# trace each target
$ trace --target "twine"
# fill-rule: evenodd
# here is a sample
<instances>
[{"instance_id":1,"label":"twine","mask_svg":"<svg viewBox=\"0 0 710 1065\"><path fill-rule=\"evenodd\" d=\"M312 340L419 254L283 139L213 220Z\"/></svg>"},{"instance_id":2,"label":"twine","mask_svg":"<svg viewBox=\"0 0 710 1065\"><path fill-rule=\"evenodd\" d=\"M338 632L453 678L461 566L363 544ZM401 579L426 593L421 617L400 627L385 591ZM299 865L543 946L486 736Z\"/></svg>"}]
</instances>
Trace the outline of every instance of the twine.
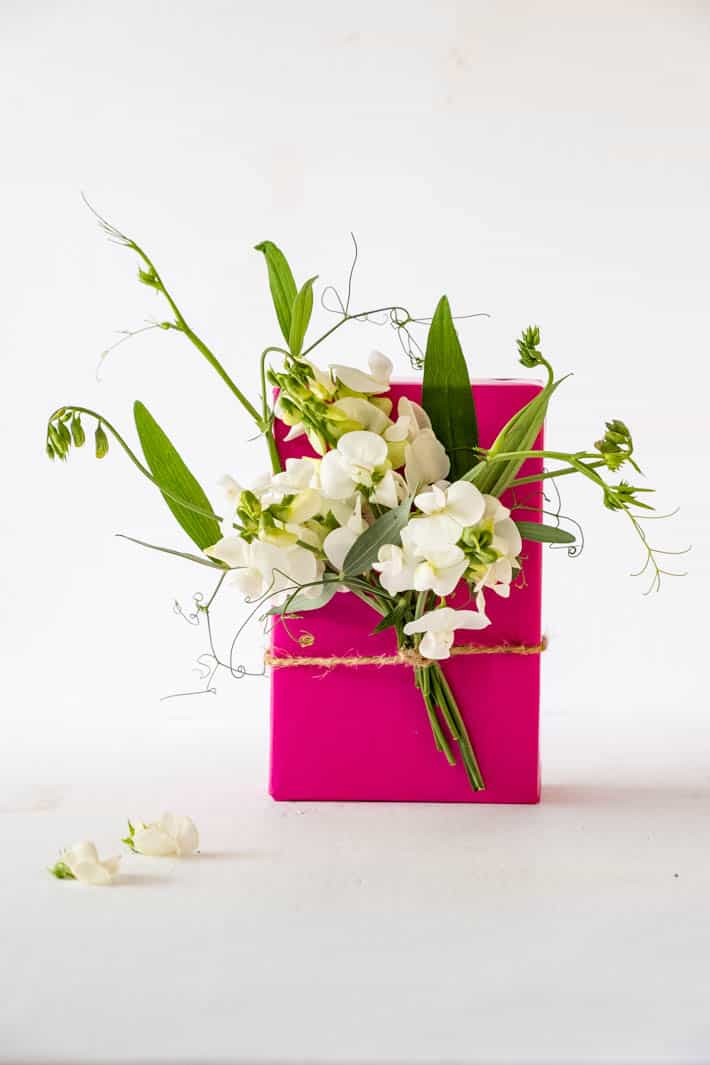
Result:
<instances>
[{"instance_id":1,"label":"twine","mask_svg":"<svg viewBox=\"0 0 710 1065\"><path fill-rule=\"evenodd\" d=\"M425 668L434 664L432 660L426 658L414 649L403 649L392 655L351 656L294 656L269 653L265 653L265 663L272 668L285 668L309 666L331 669L337 666L355 667L360 666L378 666L404 665L414 668ZM478 645L453 646L450 651L450 656L489 655L495 654L534 655L544 652L548 645L547 637L543 637L540 643L532 645L504 643L490 646Z\"/></svg>"}]
</instances>

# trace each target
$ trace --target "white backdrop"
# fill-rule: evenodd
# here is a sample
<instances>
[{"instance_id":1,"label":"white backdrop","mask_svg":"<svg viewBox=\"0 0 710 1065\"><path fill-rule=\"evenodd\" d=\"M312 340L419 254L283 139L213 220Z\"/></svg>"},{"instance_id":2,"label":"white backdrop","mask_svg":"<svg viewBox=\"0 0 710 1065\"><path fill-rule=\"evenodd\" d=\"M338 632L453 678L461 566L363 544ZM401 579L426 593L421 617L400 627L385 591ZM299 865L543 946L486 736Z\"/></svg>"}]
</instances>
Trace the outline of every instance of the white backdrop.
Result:
<instances>
[{"instance_id":1,"label":"white backdrop","mask_svg":"<svg viewBox=\"0 0 710 1065\"><path fill-rule=\"evenodd\" d=\"M589 446L609 416L628 421L660 508L682 510L656 530L661 547L694 546L685 580L667 581L660 595L642 598L643 584L627 577L643 556L626 521L606 512L585 485L564 484L564 507L584 524L587 548L576 562L555 551L546 554L545 626L553 641L544 666L544 714L593 715L601 705L641 719L649 707L667 710L670 745L677 705L703 706L704 603L708 574L707 419L709 183L710 14L694 2L628 4L363 2L355 8L322 3L42 3L5 2L2 7L2 313L3 407L2 604L3 716L15 732L172 719L211 721L243 713L244 729L263 728L268 685L263 680L221 681L219 696L160 702L160 696L194 686L193 660L204 638L172 614L171 603L207 586L202 573L113 539L114 531L186 547L163 502L113 447L103 464L77 452L65 468L49 464L43 453L44 417L63 401L96 406L131 436L131 402L141 397L170 433L207 487L227 470L245 481L264 464L261 444L227 390L182 338L153 331L117 349L95 379L99 354L120 330L162 313L152 292L136 284L133 256L106 243L80 200L80 190L151 252L191 323L214 346L245 391L257 393L257 352L277 336L262 259L251 247L266 237L283 245L301 281L310 274L343 285L353 229L362 248L353 301L360 307L397 300L426 315L446 290L456 311L488 311L492 318L461 323L461 334L473 376L518 376L513 339L528 322L537 322L558 370L575 370L549 417L548 442L567 448ZM374 344L406 363L388 331L354 325L324 351L335 360L362 364ZM243 662L258 663L260 636L255 628L242 640ZM236 597L220 615L223 634L242 616Z\"/></svg>"}]
</instances>

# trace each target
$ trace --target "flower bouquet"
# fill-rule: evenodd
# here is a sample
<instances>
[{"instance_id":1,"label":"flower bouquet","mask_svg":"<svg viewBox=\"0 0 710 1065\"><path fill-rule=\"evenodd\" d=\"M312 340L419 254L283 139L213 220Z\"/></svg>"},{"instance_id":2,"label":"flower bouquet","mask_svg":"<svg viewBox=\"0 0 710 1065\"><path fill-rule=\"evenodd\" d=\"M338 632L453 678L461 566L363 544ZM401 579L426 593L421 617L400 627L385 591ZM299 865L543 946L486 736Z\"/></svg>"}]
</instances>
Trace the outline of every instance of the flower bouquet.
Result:
<instances>
[{"instance_id":1,"label":"flower bouquet","mask_svg":"<svg viewBox=\"0 0 710 1065\"><path fill-rule=\"evenodd\" d=\"M146 327L183 336L219 375L264 439L271 471L246 488L230 476L222 478L224 502L217 512L161 426L142 403L135 403L134 419L143 459L104 415L82 406L63 405L47 421L47 456L62 460L85 442L85 424L93 424L96 458L105 457L111 436L136 468L159 490L194 550L139 543L215 571L215 589L197 601L197 616L206 619L210 643L208 686L220 668L238 675L245 671L216 651L208 616L216 595L229 586L242 593L252 617L268 617L273 640L265 661L273 670L272 794L279 798L362 798L536 801L539 796L537 724L540 635L540 546L547 542L576 550L575 535L561 526L558 511L546 509L543 482L574 475L589 481L606 507L623 514L640 538L654 589L665 571L642 526L651 489L610 477L626 466L640 474L629 429L614 418L594 446L570 453L542 447L542 428L549 404L562 382L543 353L538 327L525 328L516 346L522 366L544 372L544 382L471 382L448 300L443 295L431 318L416 318L398 304L351 313L351 292L357 245L344 299L329 286L322 303L337 319L321 336L310 336L316 276L298 287L284 254L269 240L256 246L265 261L277 323L283 339L264 348L260 358L261 396L252 403L203 339L192 329L150 257L135 241L99 218L109 238L139 256L139 281L159 295L169 313ZM370 354L368 371L338 362L319 366L315 349L353 322L390 324L414 368L422 371L422 384L391 381L393 362L379 351ZM427 331L420 347L416 330Z\"/></svg>"}]
</instances>

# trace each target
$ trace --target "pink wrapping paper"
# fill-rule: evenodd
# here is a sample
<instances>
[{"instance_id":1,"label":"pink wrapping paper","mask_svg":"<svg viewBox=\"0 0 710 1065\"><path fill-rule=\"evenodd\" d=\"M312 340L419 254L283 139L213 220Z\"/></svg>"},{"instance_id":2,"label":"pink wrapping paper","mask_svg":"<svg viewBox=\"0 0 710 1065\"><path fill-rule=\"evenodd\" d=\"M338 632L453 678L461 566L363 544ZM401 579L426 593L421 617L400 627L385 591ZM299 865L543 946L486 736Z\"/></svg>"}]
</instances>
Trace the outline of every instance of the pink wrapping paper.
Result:
<instances>
[{"instance_id":1,"label":"pink wrapping paper","mask_svg":"<svg viewBox=\"0 0 710 1065\"><path fill-rule=\"evenodd\" d=\"M415 688L410 666L337 666L329 670L307 667L273 669L271 680L271 795L278 800L342 800L501 803L537 803L540 795L539 750L539 702L540 656L493 655L454 657L442 664L468 727L487 787L484 792L472 792L461 763L452 768L436 749L421 696ZM397 653L393 631L371 634L380 617L352 594L338 594L325 608L285 622L274 620L272 652L288 655L372 655ZM509 643L537 645L541 637L541 546L523 541L523 578L518 577L507 601L489 593L486 608L492 624L480 632L457 632L456 643L494 644ZM497 380L473 383L481 444L488 447L503 424L541 389L538 383ZM537 482L517 489L515 501L533 509L514 511L518 520L538 521L542 486ZM276 425L281 458L311 454L304 437L287 444L281 422ZM394 383L390 394L395 406L400 395L421 401L421 384ZM522 474L540 472L540 460L528 460ZM313 646L301 648L296 640L305 633L314 636ZM464 588L452 604L462 606L469 595Z\"/></svg>"}]
</instances>

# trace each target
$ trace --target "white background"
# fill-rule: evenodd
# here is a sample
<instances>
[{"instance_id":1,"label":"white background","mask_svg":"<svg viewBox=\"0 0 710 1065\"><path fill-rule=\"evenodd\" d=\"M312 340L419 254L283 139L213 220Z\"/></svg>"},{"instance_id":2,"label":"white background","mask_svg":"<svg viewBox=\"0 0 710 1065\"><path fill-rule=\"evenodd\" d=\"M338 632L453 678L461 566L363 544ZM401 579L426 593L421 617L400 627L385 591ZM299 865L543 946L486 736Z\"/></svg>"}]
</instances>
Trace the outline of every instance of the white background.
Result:
<instances>
[{"instance_id":1,"label":"white background","mask_svg":"<svg viewBox=\"0 0 710 1065\"><path fill-rule=\"evenodd\" d=\"M261 1055L271 1060L344 1056L431 1060L583 1058L587 1053L706 1061L710 1039L693 1012L695 931L669 947L676 1017L662 1027L659 985L647 983L655 931L669 917L664 893L613 975L601 975L623 936L625 905L654 896L649 863L686 840L686 864L707 848L707 702L704 681L708 540L707 457L710 11L704 2L628 3L358 3L22 3L5 0L0 9L2 152L2 550L2 810L8 814L5 842L26 840L14 903L13 988L8 1056L118 1058ZM122 330L164 313L151 291L137 284L131 253L107 244L80 199L80 191L150 252L190 323L214 347L244 390L256 396L258 352L277 337L262 258L251 247L267 237L285 248L300 282L313 273L342 287L349 266L351 229L361 244L354 307L399 301L424 316L446 290L456 312L489 312L460 326L472 376L518 376L513 339L534 321L558 370L575 374L559 393L547 427L550 446L587 448L610 416L627 420L660 510L682 509L652 531L660 547L694 549L679 567L690 573L644 599L644 583L626 576L644 560L629 525L585 485L564 484L564 508L583 523L587 544L580 559L546 553L544 626L553 640L544 664L547 812L530 811L507 835L497 811L471 825L471 811L315 811L314 834L261 797L266 784L267 681L220 679L219 694L160 702L161 696L194 687L203 636L171 612L205 585L202 572L113 539L114 531L186 547L163 502L114 448L101 464L85 449L60 468L43 457L44 419L61 402L95 406L131 436L131 402L140 397L165 426L208 491L227 470L244 482L265 465L263 447L228 391L182 337L152 331L116 349L95 376L100 353ZM291 897L277 892L254 910L244 877L304 881L304 899L331 898L324 863L340 835L345 870L374 827L372 870L397 854L398 831L436 840L437 862L447 865L447 839L494 851L493 867L522 893L506 897L514 923L531 888L529 856L545 834L550 900L581 890L563 859L587 824L592 856L578 874L600 885L613 934L599 946L589 990L560 1010L584 1009L609 979L620 981L583 1021L555 1023L525 977L515 985L525 1016L485 1009L477 1043L462 1021L472 1003L448 1013L432 975L426 1039L420 1007L401 1013L403 975L385 961L383 987L394 1013L353 1028L335 1004L330 1043L307 1011L292 1032L285 1018L306 993L292 962L277 991L265 974L241 973L250 1007L238 1032L203 997L227 956L175 989L169 927L160 926L158 1022L143 1021L144 1042L118 1038L121 978L97 996L91 1022L58 1008L63 1051L37 1026L38 1012L58 995L51 950L42 940L31 905L83 942L81 908L64 913L67 885L34 884L57 847L89 833L109 847L115 821L141 800L201 814L205 850L248 854L255 837L281 832L289 868L207 864L199 890L122 903L122 937L165 897L192 921L226 890L237 891L254 952L286 919ZM568 910L561 926L550 902L550 936L538 960L552 993L565 994L567 967L590 973L584 950L563 961L554 952L586 919ZM354 324L323 351L327 358L362 365L375 344L409 370L389 331ZM172 1001L182 1011L195 1001L211 1023L182 1044L164 1030ZM657 831L659 849L639 858L622 903L612 864ZM329 944L329 915L306 904L302 944ZM484 914L502 888L483 861L471 905ZM681 913L698 916L709 874L697 866ZM112 952L110 906L88 922L103 954ZM255 628L240 643L244 664L258 669L261 637ZM357 1010L372 1010L364 961L355 976ZM243 616L236 597L219 614L225 637ZM505 919L511 959L530 948ZM458 885L444 934L456 936L456 908L468 894ZM68 981L81 994L96 981L90 967ZM364 910L385 919L385 887ZM618 997L638 979L646 980L630 1006ZM431 872L422 855L412 880L428 885ZM278 1039L269 1001L291 1036ZM425 935L421 965L436 968ZM594 1048L578 1040L591 1026L598 1034ZM488 960L508 955L491 939ZM318 993L341 988L336 973ZM613 856L600 842L618 833ZM419 912L432 916L428 888ZM354 913L345 894L342 923Z\"/></svg>"}]
</instances>

